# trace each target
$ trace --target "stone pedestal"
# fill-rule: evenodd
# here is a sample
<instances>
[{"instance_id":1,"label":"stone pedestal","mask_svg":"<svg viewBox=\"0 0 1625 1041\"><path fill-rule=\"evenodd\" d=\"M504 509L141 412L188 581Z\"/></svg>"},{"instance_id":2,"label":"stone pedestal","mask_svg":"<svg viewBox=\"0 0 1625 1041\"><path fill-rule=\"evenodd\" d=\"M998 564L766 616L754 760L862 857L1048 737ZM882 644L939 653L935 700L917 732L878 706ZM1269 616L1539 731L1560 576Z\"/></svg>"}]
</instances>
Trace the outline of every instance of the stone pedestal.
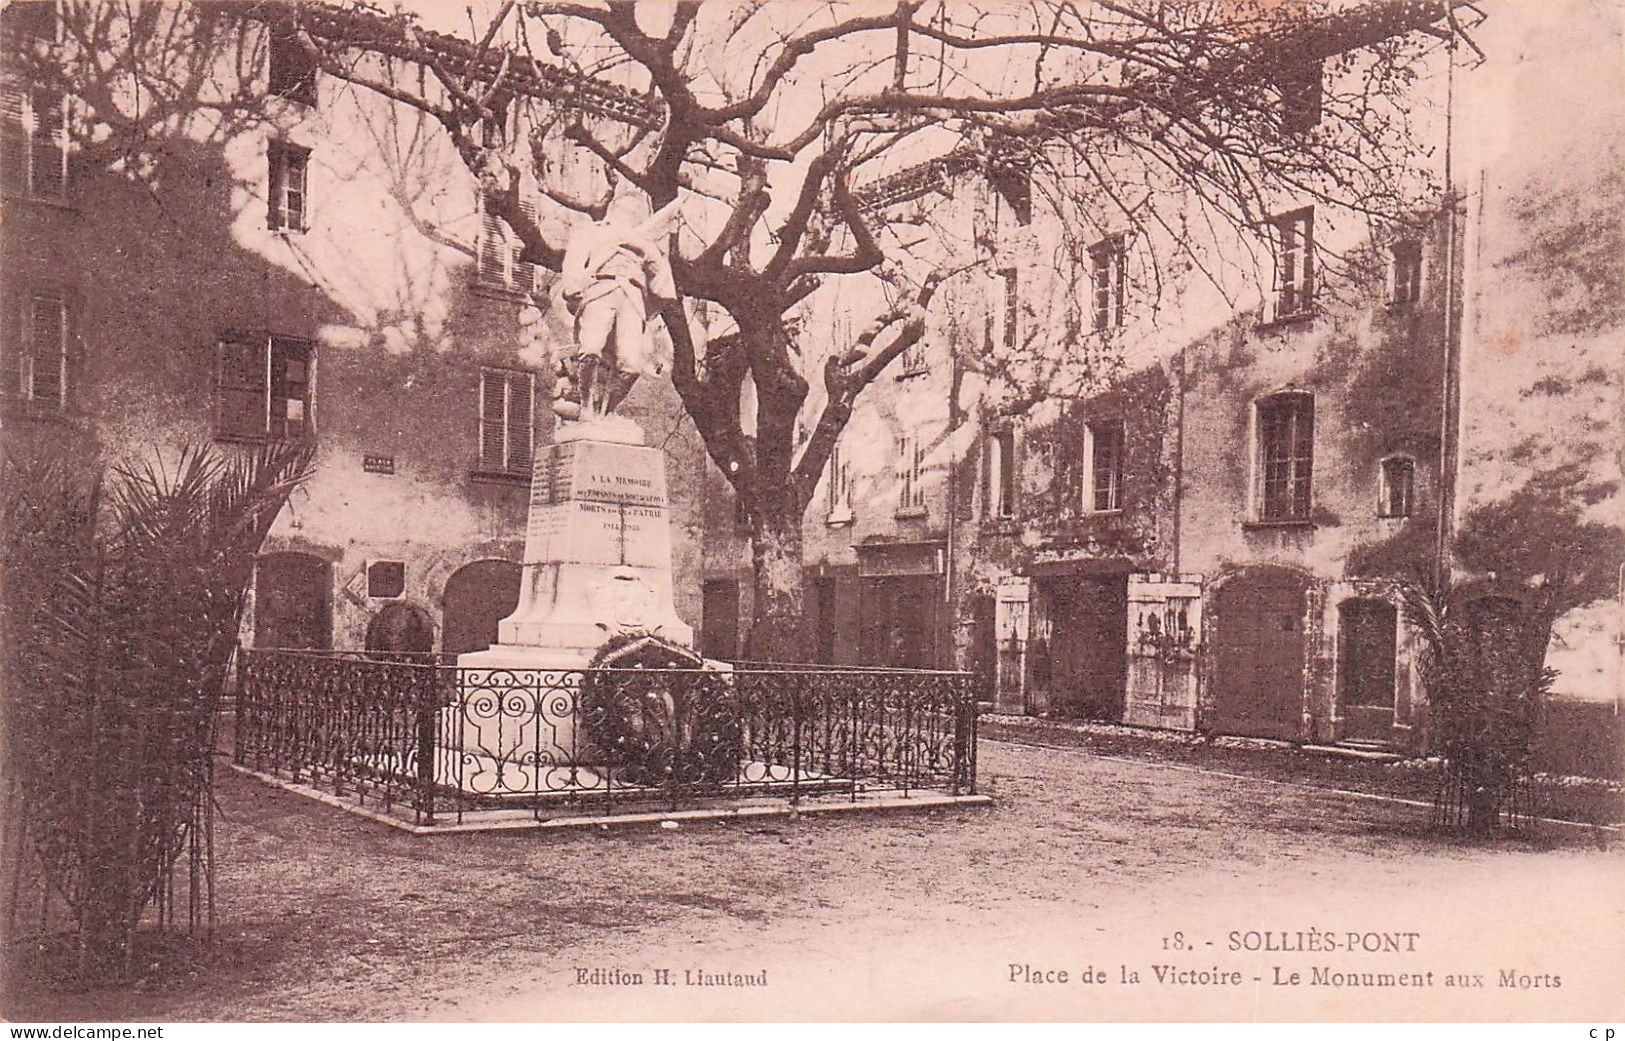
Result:
<instances>
[{"instance_id":1,"label":"stone pedestal","mask_svg":"<svg viewBox=\"0 0 1625 1041\"><path fill-rule=\"evenodd\" d=\"M481 671L466 674L464 703L449 710L463 713L464 750L505 758L516 750L495 747L486 730L503 731L494 744L506 746L541 724L543 754L568 763L590 762L591 754L574 732L575 677L561 674L584 668L607 639L623 631L645 631L691 646L694 631L677 616L673 601L670 531L664 457L660 449L646 446L638 426L622 416L592 422L560 424L554 443L537 456L532 481L521 591L517 610L499 625L499 643L486 650L459 655L458 666ZM536 710L517 714L511 700L503 717L489 723L470 717L476 690L539 684L545 688Z\"/></svg>"}]
</instances>

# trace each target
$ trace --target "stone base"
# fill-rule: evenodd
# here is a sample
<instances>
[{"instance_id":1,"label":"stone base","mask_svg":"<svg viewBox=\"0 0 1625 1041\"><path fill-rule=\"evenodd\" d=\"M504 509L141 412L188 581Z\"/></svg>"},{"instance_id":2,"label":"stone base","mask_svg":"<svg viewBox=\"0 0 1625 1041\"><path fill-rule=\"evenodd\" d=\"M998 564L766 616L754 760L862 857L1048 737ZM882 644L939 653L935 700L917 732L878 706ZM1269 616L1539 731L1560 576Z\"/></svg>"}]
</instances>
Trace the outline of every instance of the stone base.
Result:
<instances>
[{"instance_id":1,"label":"stone base","mask_svg":"<svg viewBox=\"0 0 1625 1041\"><path fill-rule=\"evenodd\" d=\"M529 770L545 765L565 767L602 764L602 757L578 726L578 700L581 676L599 648L571 648L498 644L485 650L458 655L460 686L458 699L441 710L439 733L445 736L446 746L467 754L471 762L493 760L501 770L504 764L522 765ZM703 668L732 675L733 664L705 659Z\"/></svg>"},{"instance_id":2,"label":"stone base","mask_svg":"<svg viewBox=\"0 0 1625 1041\"><path fill-rule=\"evenodd\" d=\"M670 568L564 562L552 562L527 565L518 609L499 624L499 646L543 652L554 650L591 655L617 632L646 631L686 646L693 645L693 628L676 616Z\"/></svg>"},{"instance_id":3,"label":"stone base","mask_svg":"<svg viewBox=\"0 0 1625 1041\"><path fill-rule=\"evenodd\" d=\"M537 455L532 482L520 600L513 614L499 623L497 646L459 656L462 690L443 721L471 761L510 764L528 756L532 766L591 764L595 756L576 726L580 673L609 639L622 632L645 632L691 647L694 633L675 613L664 453L645 444L641 429L629 418L614 415L558 424L553 443Z\"/></svg>"},{"instance_id":4,"label":"stone base","mask_svg":"<svg viewBox=\"0 0 1625 1041\"><path fill-rule=\"evenodd\" d=\"M473 756L504 762L535 756L564 766L593 762L597 754L577 728L577 702L581 671L588 666L597 648L497 645L485 650L458 655L460 683L459 700L441 710L442 733L448 735L448 743Z\"/></svg>"}]
</instances>

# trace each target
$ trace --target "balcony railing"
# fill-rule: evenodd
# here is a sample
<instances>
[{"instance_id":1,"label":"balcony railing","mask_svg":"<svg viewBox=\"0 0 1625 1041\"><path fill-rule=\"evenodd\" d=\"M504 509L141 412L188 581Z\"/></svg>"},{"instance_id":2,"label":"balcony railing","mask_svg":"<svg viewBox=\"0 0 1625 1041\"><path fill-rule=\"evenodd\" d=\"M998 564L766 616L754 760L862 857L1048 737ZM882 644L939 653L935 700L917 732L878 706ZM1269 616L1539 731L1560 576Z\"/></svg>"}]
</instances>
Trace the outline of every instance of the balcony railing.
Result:
<instances>
[{"instance_id":1,"label":"balcony railing","mask_svg":"<svg viewBox=\"0 0 1625 1041\"><path fill-rule=\"evenodd\" d=\"M239 766L349 798L366 807L423 825L500 817L555 817L673 810L754 798L849 800L922 792L975 794L976 691L971 673L739 663L730 671L683 669L507 669L459 667L441 656L271 650L244 652L238 686L234 757Z\"/></svg>"}]
</instances>

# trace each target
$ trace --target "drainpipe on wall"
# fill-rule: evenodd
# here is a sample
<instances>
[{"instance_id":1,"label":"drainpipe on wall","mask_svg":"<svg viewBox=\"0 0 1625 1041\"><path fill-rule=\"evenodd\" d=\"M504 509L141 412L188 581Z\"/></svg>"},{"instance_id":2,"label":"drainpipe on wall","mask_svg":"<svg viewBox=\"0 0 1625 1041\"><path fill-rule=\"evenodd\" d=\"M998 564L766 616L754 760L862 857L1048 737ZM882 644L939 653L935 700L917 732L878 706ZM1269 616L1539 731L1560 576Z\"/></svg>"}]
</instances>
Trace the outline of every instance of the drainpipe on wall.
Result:
<instances>
[{"instance_id":1,"label":"drainpipe on wall","mask_svg":"<svg viewBox=\"0 0 1625 1041\"><path fill-rule=\"evenodd\" d=\"M1176 424L1175 451L1172 496L1172 529L1171 578L1175 581L1180 581L1182 558L1182 539L1181 524L1183 481L1183 463L1186 373L1186 348L1182 348L1177 352L1176 385Z\"/></svg>"},{"instance_id":2,"label":"drainpipe on wall","mask_svg":"<svg viewBox=\"0 0 1625 1041\"><path fill-rule=\"evenodd\" d=\"M959 620L955 597L955 541L957 529L958 495L958 462L951 454L955 436L962 418L959 414L958 399L962 373L957 342L950 342L950 372L947 433L945 440L950 449L947 478L947 512L944 569L944 602L949 631L950 667L959 668L958 653Z\"/></svg>"},{"instance_id":3,"label":"drainpipe on wall","mask_svg":"<svg viewBox=\"0 0 1625 1041\"><path fill-rule=\"evenodd\" d=\"M1453 152L1456 46L1456 34L1452 31L1447 47L1448 60L1444 166L1445 260L1444 297L1443 302L1444 342L1440 421L1439 482L1433 575L1434 587L1441 590L1451 574L1451 547L1458 476L1457 444L1460 406L1461 302L1459 283L1462 276L1458 229L1459 202L1454 182Z\"/></svg>"}]
</instances>

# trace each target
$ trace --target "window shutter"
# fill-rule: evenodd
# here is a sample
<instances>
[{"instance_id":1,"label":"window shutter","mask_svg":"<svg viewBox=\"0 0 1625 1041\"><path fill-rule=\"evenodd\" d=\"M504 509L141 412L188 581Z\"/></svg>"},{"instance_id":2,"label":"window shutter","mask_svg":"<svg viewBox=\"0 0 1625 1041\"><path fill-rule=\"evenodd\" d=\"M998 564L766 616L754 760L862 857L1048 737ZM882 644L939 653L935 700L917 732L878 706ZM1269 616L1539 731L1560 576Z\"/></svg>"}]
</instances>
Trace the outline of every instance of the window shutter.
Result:
<instances>
[{"instance_id":1,"label":"window shutter","mask_svg":"<svg viewBox=\"0 0 1625 1041\"><path fill-rule=\"evenodd\" d=\"M980 485L980 505L981 513L984 518L992 515L996 498L996 485L998 477L996 471L997 448L995 435L989 434L983 438L981 457L982 471Z\"/></svg>"},{"instance_id":2,"label":"window shutter","mask_svg":"<svg viewBox=\"0 0 1625 1041\"><path fill-rule=\"evenodd\" d=\"M3 381L0 396L8 398L22 395L24 391L22 380L23 375L22 356L27 347L27 299L8 295L0 298L4 310L0 317L0 352L0 377Z\"/></svg>"},{"instance_id":3,"label":"window shutter","mask_svg":"<svg viewBox=\"0 0 1625 1041\"><path fill-rule=\"evenodd\" d=\"M1294 470L1293 505L1295 517L1308 518L1310 511L1310 494L1313 459L1313 402L1308 396L1302 396L1296 399L1293 452L1295 465Z\"/></svg>"},{"instance_id":4,"label":"window shutter","mask_svg":"<svg viewBox=\"0 0 1625 1041\"><path fill-rule=\"evenodd\" d=\"M536 291L537 272L535 265L521 260L523 245L514 234L513 239L513 275L514 287L522 292L531 293ZM521 202L521 209L526 219L533 224L538 220L535 206L530 201Z\"/></svg>"},{"instance_id":5,"label":"window shutter","mask_svg":"<svg viewBox=\"0 0 1625 1041\"><path fill-rule=\"evenodd\" d=\"M290 146L284 148L283 161L284 173L283 218L289 230L304 231L308 229L307 213L307 193L308 151Z\"/></svg>"},{"instance_id":6,"label":"window shutter","mask_svg":"<svg viewBox=\"0 0 1625 1041\"><path fill-rule=\"evenodd\" d=\"M926 451L923 440L917 438L914 445L912 486L914 498L912 505L918 507L923 507L924 503L923 470Z\"/></svg>"},{"instance_id":7,"label":"window shutter","mask_svg":"<svg viewBox=\"0 0 1625 1041\"><path fill-rule=\"evenodd\" d=\"M33 162L32 181L34 194L59 199L66 195L67 179L67 130L65 116L65 98L44 90L37 90L33 93L34 139L31 158Z\"/></svg>"},{"instance_id":8,"label":"window shutter","mask_svg":"<svg viewBox=\"0 0 1625 1041\"><path fill-rule=\"evenodd\" d=\"M480 468L486 470L502 470L505 464L506 380L502 372L494 370L481 370L480 412Z\"/></svg>"},{"instance_id":9,"label":"window shutter","mask_svg":"<svg viewBox=\"0 0 1625 1041\"><path fill-rule=\"evenodd\" d=\"M507 440L508 448L507 469L529 473L532 464L533 410L534 395L532 374L517 372L509 375L509 395L507 415Z\"/></svg>"},{"instance_id":10,"label":"window shutter","mask_svg":"<svg viewBox=\"0 0 1625 1041\"><path fill-rule=\"evenodd\" d=\"M520 260L523 250L523 245L516 243L513 247L512 256L513 288L522 293L533 293L535 289L535 265Z\"/></svg>"},{"instance_id":11,"label":"window shutter","mask_svg":"<svg viewBox=\"0 0 1625 1041\"><path fill-rule=\"evenodd\" d=\"M218 343L215 387L217 436L229 438L262 438L266 435L269 391L265 344L258 342L237 342L226 340Z\"/></svg>"},{"instance_id":12,"label":"window shutter","mask_svg":"<svg viewBox=\"0 0 1625 1041\"><path fill-rule=\"evenodd\" d=\"M60 408L64 401L64 373L66 357L66 306L64 298L59 293L36 293L32 298L30 338L31 366L29 396L37 403Z\"/></svg>"},{"instance_id":13,"label":"window shutter","mask_svg":"<svg viewBox=\"0 0 1625 1041\"><path fill-rule=\"evenodd\" d=\"M906 506L908 499L908 482L907 455L909 444L907 437L899 437L896 442L897 468L899 486L898 507Z\"/></svg>"},{"instance_id":14,"label":"window shutter","mask_svg":"<svg viewBox=\"0 0 1625 1041\"><path fill-rule=\"evenodd\" d=\"M27 98L21 90L9 89L0 92L0 188L8 192L21 194L28 192L30 160L29 156L31 139Z\"/></svg>"},{"instance_id":15,"label":"window shutter","mask_svg":"<svg viewBox=\"0 0 1625 1041\"><path fill-rule=\"evenodd\" d=\"M267 227L272 230L276 230L283 226L284 219L282 210L286 191L286 176L285 155L283 145L278 141L272 141L268 143L267 218Z\"/></svg>"},{"instance_id":16,"label":"window shutter","mask_svg":"<svg viewBox=\"0 0 1625 1041\"><path fill-rule=\"evenodd\" d=\"M488 211L482 203L481 207L482 223L478 256L478 278L489 285L506 285L508 281L507 266L509 262L511 250L505 235L505 230L499 217Z\"/></svg>"},{"instance_id":17,"label":"window shutter","mask_svg":"<svg viewBox=\"0 0 1625 1041\"><path fill-rule=\"evenodd\" d=\"M1290 315L1296 313L1298 306L1297 294L1298 282L1298 247L1295 222L1291 217L1279 224L1281 237L1279 282L1280 298L1280 310L1283 315Z\"/></svg>"},{"instance_id":18,"label":"window shutter","mask_svg":"<svg viewBox=\"0 0 1625 1041\"><path fill-rule=\"evenodd\" d=\"M1300 224L1299 261L1301 273L1300 278L1300 309L1307 310L1312 303L1315 291L1313 209L1303 211Z\"/></svg>"}]
</instances>

